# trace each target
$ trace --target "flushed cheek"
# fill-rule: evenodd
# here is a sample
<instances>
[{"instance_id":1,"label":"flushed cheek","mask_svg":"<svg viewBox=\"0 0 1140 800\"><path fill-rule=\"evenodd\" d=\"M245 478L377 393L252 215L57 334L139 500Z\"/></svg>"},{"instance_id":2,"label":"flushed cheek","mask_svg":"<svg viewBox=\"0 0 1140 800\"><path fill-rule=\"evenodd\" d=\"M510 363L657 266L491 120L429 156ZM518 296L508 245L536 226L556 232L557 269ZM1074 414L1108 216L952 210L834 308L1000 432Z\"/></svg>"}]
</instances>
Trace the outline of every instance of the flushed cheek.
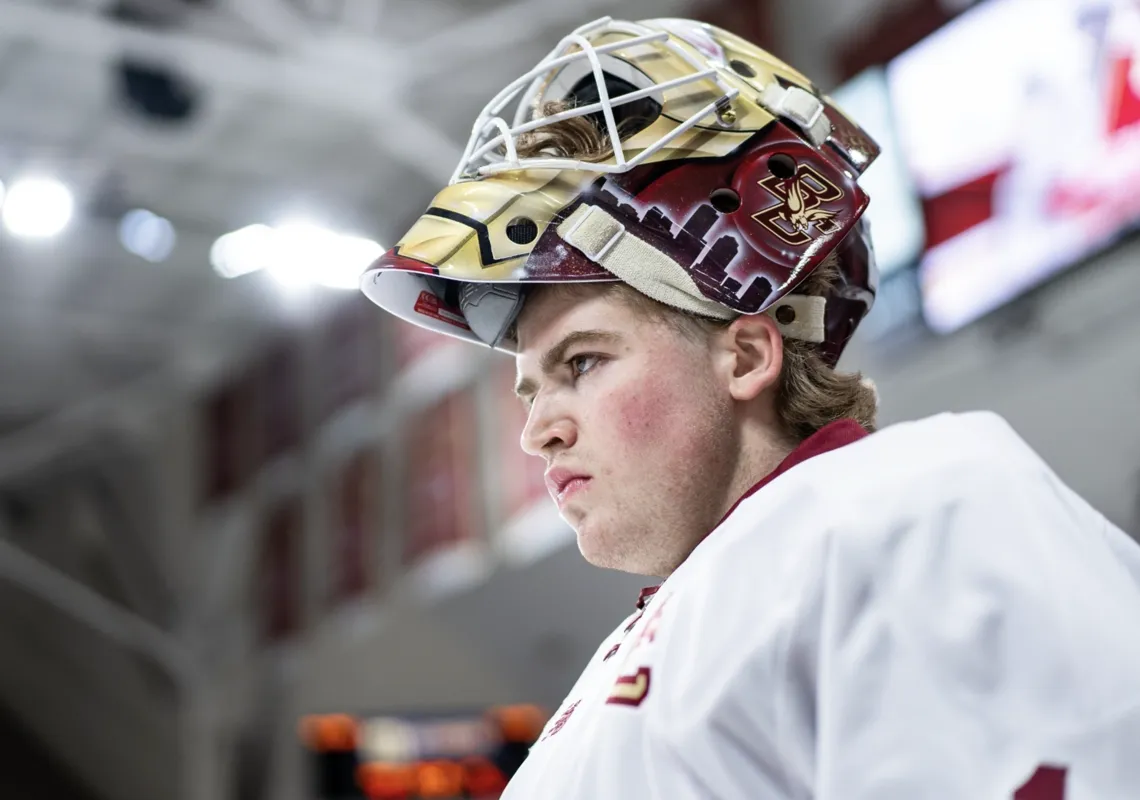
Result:
<instances>
[{"instance_id":1,"label":"flushed cheek","mask_svg":"<svg viewBox=\"0 0 1140 800\"><path fill-rule=\"evenodd\" d=\"M612 410L607 416L611 421L609 434L612 438L610 447L623 449L624 454L637 460L639 456L647 456L663 442L682 433L675 426L681 423L683 415L679 413L679 404L672 387L659 385L656 381L650 380L613 392L605 406Z\"/></svg>"}]
</instances>

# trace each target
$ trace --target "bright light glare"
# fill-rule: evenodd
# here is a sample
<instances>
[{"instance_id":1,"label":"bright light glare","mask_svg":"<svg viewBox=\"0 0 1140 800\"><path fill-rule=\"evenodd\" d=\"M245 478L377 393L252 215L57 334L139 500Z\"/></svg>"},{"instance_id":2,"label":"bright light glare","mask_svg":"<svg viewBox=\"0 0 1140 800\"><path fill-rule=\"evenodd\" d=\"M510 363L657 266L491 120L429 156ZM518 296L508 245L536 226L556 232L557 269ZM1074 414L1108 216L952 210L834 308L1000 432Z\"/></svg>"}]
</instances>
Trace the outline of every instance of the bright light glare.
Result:
<instances>
[{"instance_id":1,"label":"bright light glare","mask_svg":"<svg viewBox=\"0 0 1140 800\"><path fill-rule=\"evenodd\" d=\"M142 209L137 209L127 213L122 219L119 229L120 241L126 250L152 263L158 263L164 261L172 254L176 241L175 229L169 220Z\"/></svg>"},{"instance_id":2,"label":"bright light glare","mask_svg":"<svg viewBox=\"0 0 1140 800\"><path fill-rule=\"evenodd\" d=\"M319 284L335 288L356 289L360 273L384 251L378 243L364 238L343 235L309 222L293 221L276 227L253 225L225 235L216 242L211 252L211 261L216 271L224 277L231 278L264 269L283 284L292 286Z\"/></svg>"},{"instance_id":3,"label":"bright light glare","mask_svg":"<svg viewBox=\"0 0 1140 800\"><path fill-rule=\"evenodd\" d=\"M314 281L318 274L318 267L324 259L329 258L326 254L336 240L336 234L312 223L296 221L286 223L276 228L276 240L277 252L268 268L271 275L284 285L291 286L303 285Z\"/></svg>"},{"instance_id":4,"label":"bright light glare","mask_svg":"<svg viewBox=\"0 0 1140 800\"><path fill-rule=\"evenodd\" d=\"M74 199L69 189L55 179L24 179L12 185L3 201L2 216L4 225L12 235L31 238L43 238L58 235L70 222L74 208Z\"/></svg>"},{"instance_id":5,"label":"bright light glare","mask_svg":"<svg viewBox=\"0 0 1140 800\"><path fill-rule=\"evenodd\" d=\"M211 262L215 270L224 277L233 278L266 268L272 255L274 237L275 231L268 226L257 224L234 231L219 238L213 245L210 255Z\"/></svg>"}]
</instances>

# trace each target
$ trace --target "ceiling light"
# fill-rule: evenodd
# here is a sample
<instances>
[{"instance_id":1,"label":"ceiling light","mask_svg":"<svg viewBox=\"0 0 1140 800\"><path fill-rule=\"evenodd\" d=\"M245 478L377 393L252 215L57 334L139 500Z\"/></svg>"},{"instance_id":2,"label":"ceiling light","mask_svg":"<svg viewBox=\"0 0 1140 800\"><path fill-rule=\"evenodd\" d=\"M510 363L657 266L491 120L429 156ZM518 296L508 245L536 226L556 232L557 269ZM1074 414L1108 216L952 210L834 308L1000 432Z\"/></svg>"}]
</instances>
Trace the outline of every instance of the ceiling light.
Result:
<instances>
[{"instance_id":1,"label":"ceiling light","mask_svg":"<svg viewBox=\"0 0 1140 800\"><path fill-rule=\"evenodd\" d=\"M58 235L70 222L74 208L74 201L71 191L58 180L44 178L20 180L9 188L1 213L5 228L16 237L43 238Z\"/></svg>"},{"instance_id":2,"label":"ceiling light","mask_svg":"<svg viewBox=\"0 0 1140 800\"><path fill-rule=\"evenodd\" d=\"M171 254L176 243L176 235L174 227L170 221L147 210L137 209L125 214L119 226L120 241L126 250L152 263L158 263L166 260Z\"/></svg>"}]
</instances>

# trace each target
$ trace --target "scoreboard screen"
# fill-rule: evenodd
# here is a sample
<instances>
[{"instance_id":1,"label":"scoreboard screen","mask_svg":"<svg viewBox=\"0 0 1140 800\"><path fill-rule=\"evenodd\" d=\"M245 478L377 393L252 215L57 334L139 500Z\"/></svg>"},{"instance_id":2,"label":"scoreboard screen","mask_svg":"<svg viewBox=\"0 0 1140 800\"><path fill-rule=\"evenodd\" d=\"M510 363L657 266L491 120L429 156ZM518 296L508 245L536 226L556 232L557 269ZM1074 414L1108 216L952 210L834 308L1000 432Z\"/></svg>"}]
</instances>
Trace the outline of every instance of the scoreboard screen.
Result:
<instances>
[{"instance_id":1,"label":"scoreboard screen","mask_svg":"<svg viewBox=\"0 0 1140 800\"><path fill-rule=\"evenodd\" d=\"M310 754L313 800L487 800L498 797L539 736L548 716L535 705L496 707L485 711L430 714L314 715L303 718L299 735Z\"/></svg>"}]
</instances>

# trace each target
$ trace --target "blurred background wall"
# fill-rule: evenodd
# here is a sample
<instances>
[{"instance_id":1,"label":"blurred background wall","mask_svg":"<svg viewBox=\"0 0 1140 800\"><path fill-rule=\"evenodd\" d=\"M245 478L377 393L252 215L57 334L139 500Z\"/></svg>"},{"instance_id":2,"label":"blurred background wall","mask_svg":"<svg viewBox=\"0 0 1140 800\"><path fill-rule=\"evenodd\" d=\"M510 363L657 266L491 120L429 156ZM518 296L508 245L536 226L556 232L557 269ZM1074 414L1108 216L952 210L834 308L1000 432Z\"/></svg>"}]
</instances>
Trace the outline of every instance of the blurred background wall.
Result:
<instances>
[{"instance_id":1,"label":"blurred background wall","mask_svg":"<svg viewBox=\"0 0 1140 800\"><path fill-rule=\"evenodd\" d=\"M428 796L453 797L463 754L495 757L467 764L470 795L490 797L545 711L556 706L594 649L636 600L640 580L587 567L546 497L540 469L517 450L522 413L510 394L511 360L441 339L386 317L354 293L355 275L417 216L451 172L476 113L496 90L535 64L569 28L595 17L693 16L753 38L807 72L885 145L883 158L866 177L883 277L878 304L842 364L877 380L884 425L948 410L993 409L1004 415L1077 491L1126 531L1140 531L1140 244L1133 233L1140 216L1140 10L1133 0L578 0L0 0L0 714L0 775L10 796L118 800L391 797L410 779ZM416 773L393 765L427 759Z\"/></svg>"}]
</instances>

